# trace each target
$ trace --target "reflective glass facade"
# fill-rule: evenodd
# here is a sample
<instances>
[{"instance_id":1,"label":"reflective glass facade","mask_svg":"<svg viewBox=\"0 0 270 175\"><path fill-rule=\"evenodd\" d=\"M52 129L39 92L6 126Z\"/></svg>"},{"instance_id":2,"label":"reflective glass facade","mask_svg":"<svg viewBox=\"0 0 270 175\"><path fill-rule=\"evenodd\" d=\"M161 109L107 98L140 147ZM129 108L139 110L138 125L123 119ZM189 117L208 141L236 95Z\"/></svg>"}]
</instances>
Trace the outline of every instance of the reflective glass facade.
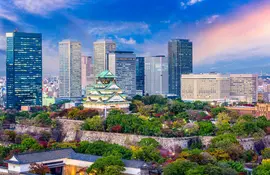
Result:
<instances>
[{"instance_id":1,"label":"reflective glass facade","mask_svg":"<svg viewBox=\"0 0 270 175\"><path fill-rule=\"evenodd\" d=\"M144 71L145 67L144 60L146 58L142 57L137 57L136 60L136 90L142 91L143 95L144 94L145 88L144 89L145 83L145 69Z\"/></svg>"},{"instance_id":2,"label":"reflective glass facade","mask_svg":"<svg viewBox=\"0 0 270 175\"><path fill-rule=\"evenodd\" d=\"M19 109L23 106L42 106L42 35L38 33L30 33L14 32L6 34L7 40L6 68L7 84L7 108L14 108Z\"/></svg>"},{"instance_id":3,"label":"reflective glass facade","mask_svg":"<svg viewBox=\"0 0 270 175\"><path fill-rule=\"evenodd\" d=\"M179 97L181 97L181 75L184 74L189 74L193 72L193 63L192 44L193 43L188 40L182 39L174 39L168 42L168 49L169 69L169 93L171 94L175 94Z\"/></svg>"}]
</instances>

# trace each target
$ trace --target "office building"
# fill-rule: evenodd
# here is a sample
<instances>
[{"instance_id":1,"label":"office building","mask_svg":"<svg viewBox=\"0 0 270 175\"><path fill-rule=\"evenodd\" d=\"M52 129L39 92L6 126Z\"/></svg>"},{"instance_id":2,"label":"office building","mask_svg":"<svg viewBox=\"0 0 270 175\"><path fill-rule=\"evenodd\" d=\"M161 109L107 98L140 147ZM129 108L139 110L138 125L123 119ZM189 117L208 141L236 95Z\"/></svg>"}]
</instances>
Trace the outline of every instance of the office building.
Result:
<instances>
[{"instance_id":1,"label":"office building","mask_svg":"<svg viewBox=\"0 0 270 175\"><path fill-rule=\"evenodd\" d=\"M136 56L133 52L127 51L117 51L109 53L109 69L116 77L118 84L123 90L126 94L132 97L136 95Z\"/></svg>"},{"instance_id":2,"label":"office building","mask_svg":"<svg viewBox=\"0 0 270 175\"><path fill-rule=\"evenodd\" d=\"M69 40L64 40L66 41L59 42L59 58L60 63L59 84L59 96L60 98L71 99L76 99L82 97L81 88L81 46L80 42L71 41Z\"/></svg>"},{"instance_id":3,"label":"office building","mask_svg":"<svg viewBox=\"0 0 270 175\"><path fill-rule=\"evenodd\" d=\"M116 46L115 42L114 42L110 40L101 40L94 42L94 77L95 77L101 72L108 69L108 56L109 52L114 51L116 50Z\"/></svg>"},{"instance_id":4,"label":"office building","mask_svg":"<svg viewBox=\"0 0 270 175\"><path fill-rule=\"evenodd\" d=\"M175 94L180 97L181 93L181 75L184 74L189 74L193 72L193 61L192 46L192 42L188 40L182 39L174 39L169 41L168 45L169 73L169 93L171 94Z\"/></svg>"},{"instance_id":5,"label":"office building","mask_svg":"<svg viewBox=\"0 0 270 175\"><path fill-rule=\"evenodd\" d=\"M93 62L93 58L90 56L82 56L81 65L81 77L82 89L84 89L89 85L93 85L94 83L94 78L93 69L94 67Z\"/></svg>"},{"instance_id":6,"label":"office building","mask_svg":"<svg viewBox=\"0 0 270 175\"><path fill-rule=\"evenodd\" d=\"M136 92L137 90L136 94L140 95L144 95L145 89L144 90L145 82L145 66L144 59L146 58L142 57L137 57L136 60Z\"/></svg>"},{"instance_id":7,"label":"office building","mask_svg":"<svg viewBox=\"0 0 270 175\"><path fill-rule=\"evenodd\" d=\"M186 75L182 75L182 84L181 91L182 99L186 101L209 101L224 102L229 100L230 96L230 76L228 75L216 74L188 74Z\"/></svg>"},{"instance_id":8,"label":"office building","mask_svg":"<svg viewBox=\"0 0 270 175\"><path fill-rule=\"evenodd\" d=\"M254 74L231 74L230 77L230 95L232 100L236 101L240 101L244 102L253 103L258 101L258 75Z\"/></svg>"},{"instance_id":9,"label":"office building","mask_svg":"<svg viewBox=\"0 0 270 175\"><path fill-rule=\"evenodd\" d=\"M161 56L146 57L145 60L145 94L154 95L167 95L168 93L168 61L167 57L161 55Z\"/></svg>"},{"instance_id":10,"label":"office building","mask_svg":"<svg viewBox=\"0 0 270 175\"><path fill-rule=\"evenodd\" d=\"M7 43L6 56L6 70L7 100L7 108L14 108L19 109L23 106L42 106L42 35L39 33L27 33L19 32L15 31L15 32L6 34Z\"/></svg>"}]
</instances>

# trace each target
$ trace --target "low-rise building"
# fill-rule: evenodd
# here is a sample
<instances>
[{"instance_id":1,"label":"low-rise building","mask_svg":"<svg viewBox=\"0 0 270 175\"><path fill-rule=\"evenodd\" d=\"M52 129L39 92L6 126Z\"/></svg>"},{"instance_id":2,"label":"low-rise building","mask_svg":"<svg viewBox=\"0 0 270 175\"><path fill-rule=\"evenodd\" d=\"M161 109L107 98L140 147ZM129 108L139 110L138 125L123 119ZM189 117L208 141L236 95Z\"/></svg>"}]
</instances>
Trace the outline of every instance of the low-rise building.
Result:
<instances>
[{"instance_id":1,"label":"low-rise building","mask_svg":"<svg viewBox=\"0 0 270 175\"><path fill-rule=\"evenodd\" d=\"M29 174L31 164L42 164L47 166L51 170L51 174L60 175L76 175L80 170L85 169L92 165L97 159L101 158L101 156L95 156L93 155L76 153L72 148L66 148L68 149L49 150L51 151L36 152L28 153L14 154L13 157L5 161L8 165L8 168L0 168L0 174ZM130 160L122 160L124 164L125 168L124 174L131 175L135 175L140 174L149 175L149 170L147 170L148 165L144 161Z\"/></svg>"},{"instance_id":2,"label":"low-rise building","mask_svg":"<svg viewBox=\"0 0 270 175\"><path fill-rule=\"evenodd\" d=\"M211 74L190 74L182 75L181 81L181 95L183 100L188 101L198 101L196 100L205 101L211 101L224 102L228 100L229 100L230 94L230 79L229 75L218 74L214 73L209 73Z\"/></svg>"}]
</instances>

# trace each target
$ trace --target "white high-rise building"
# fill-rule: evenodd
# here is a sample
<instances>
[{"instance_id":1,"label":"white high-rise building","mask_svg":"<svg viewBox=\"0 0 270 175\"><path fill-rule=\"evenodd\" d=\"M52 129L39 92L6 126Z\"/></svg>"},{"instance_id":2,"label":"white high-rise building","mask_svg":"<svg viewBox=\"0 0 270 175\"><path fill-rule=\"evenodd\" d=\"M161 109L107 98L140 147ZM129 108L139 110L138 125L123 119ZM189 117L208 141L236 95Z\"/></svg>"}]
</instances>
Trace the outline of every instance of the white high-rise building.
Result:
<instances>
[{"instance_id":1,"label":"white high-rise building","mask_svg":"<svg viewBox=\"0 0 270 175\"><path fill-rule=\"evenodd\" d=\"M116 52L111 52L109 55L109 70L116 76L116 80L118 84L122 89L124 93L132 97L136 95L136 56L133 52L127 51L114 51Z\"/></svg>"},{"instance_id":2,"label":"white high-rise building","mask_svg":"<svg viewBox=\"0 0 270 175\"><path fill-rule=\"evenodd\" d=\"M59 82L59 97L62 98L79 98L82 96L81 87L81 43L75 41L66 40L59 42L59 57L60 65Z\"/></svg>"},{"instance_id":3,"label":"white high-rise building","mask_svg":"<svg viewBox=\"0 0 270 175\"><path fill-rule=\"evenodd\" d=\"M181 80L181 91L182 99L188 101L197 101L195 100L204 101L211 101L224 102L229 100L230 96L230 76L221 74L209 73L211 74L190 74L182 75Z\"/></svg>"},{"instance_id":4,"label":"white high-rise building","mask_svg":"<svg viewBox=\"0 0 270 175\"><path fill-rule=\"evenodd\" d=\"M101 40L94 42L94 75L95 77L103 71L108 69L108 56L109 52L117 50L116 49L116 43L110 40Z\"/></svg>"},{"instance_id":5,"label":"white high-rise building","mask_svg":"<svg viewBox=\"0 0 270 175\"><path fill-rule=\"evenodd\" d=\"M168 58L164 56L160 55L162 56L145 57L145 61L144 59L145 65L145 94L154 95L167 95L168 93Z\"/></svg>"},{"instance_id":6,"label":"white high-rise building","mask_svg":"<svg viewBox=\"0 0 270 175\"><path fill-rule=\"evenodd\" d=\"M235 101L239 101L251 103L259 101L258 100L258 75L254 74L231 74L230 77L230 85L231 93L230 91L231 100Z\"/></svg>"}]
</instances>

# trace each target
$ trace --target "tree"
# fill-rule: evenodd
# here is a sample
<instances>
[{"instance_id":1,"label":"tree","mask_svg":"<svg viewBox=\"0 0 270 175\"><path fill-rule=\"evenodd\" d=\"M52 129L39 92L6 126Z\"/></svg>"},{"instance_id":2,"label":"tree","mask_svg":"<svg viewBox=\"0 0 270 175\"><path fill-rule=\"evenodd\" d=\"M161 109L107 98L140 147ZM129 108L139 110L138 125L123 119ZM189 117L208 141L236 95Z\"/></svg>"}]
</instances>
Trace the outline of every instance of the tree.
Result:
<instances>
[{"instance_id":1,"label":"tree","mask_svg":"<svg viewBox=\"0 0 270 175\"><path fill-rule=\"evenodd\" d=\"M211 123L213 122L207 121L200 121L202 122L198 122L199 128L199 135L202 136L208 136L213 134L215 129L215 126Z\"/></svg>"},{"instance_id":2,"label":"tree","mask_svg":"<svg viewBox=\"0 0 270 175\"><path fill-rule=\"evenodd\" d=\"M217 116L219 113L225 112L228 110L226 108L222 107L215 107L217 108L213 108L212 107L211 112L213 116Z\"/></svg>"},{"instance_id":3,"label":"tree","mask_svg":"<svg viewBox=\"0 0 270 175\"><path fill-rule=\"evenodd\" d=\"M186 171L187 172L191 169L193 169L197 167L199 165L196 163L184 160L178 160L164 167L164 175L186 175Z\"/></svg>"},{"instance_id":4,"label":"tree","mask_svg":"<svg viewBox=\"0 0 270 175\"><path fill-rule=\"evenodd\" d=\"M34 122L36 126L50 126L52 122L52 120L49 116L49 113L46 113L44 112L39 114L34 118Z\"/></svg>"},{"instance_id":5,"label":"tree","mask_svg":"<svg viewBox=\"0 0 270 175\"><path fill-rule=\"evenodd\" d=\"M190 115L186 112L182 112L178 114L177 114L176 118L184 119L184 120L188 122L190 117Z\"/></svg>"},{"instance_id":6,"label":"tree","mask_svg":"<svg viewBox=\"0 0 270 175\"><path fill-rule=\"evenodd\" d=\"M87 118L84 122L83 126L81 127L85 130L98 131L103 131L103 121L100 116L95 116L92 118Z\"/></svg>"},{"instance_id":7,"label":"tree","mask_svg":"<svg viewBox=\"0 0 270 175\"><path fill-rule=\"evenodd\" d=\"M78 119L78 115L80 111L78 108L72 108L68 113L68 119L73 119L74 120Z\"/></svg>"},{"instance_id":8,"label":"tree","mask_svg":"<svg viewBox=\"0 0 270 175\"><path fill-rule=\"evenodd\" d=\"M34 150L34 151L42 149L42 146L40 145L39 144L34 138L26 138L22 140L21 145L27 150Z\"/></svg>"},{"instance_id":9,"label":"tree","mask_svg":"<svg viewBox=\"0 0 270 175\"><path fill-rule=\"evenodd\" d=\"M106 174L110 175L107 173L112 172L115 174L109 174L111 175L119 175L122 173L120 172L125 170L123 161L119 158L121 157L113 156L106 156L108 157L103 157L98 159L87 169L87 173L91 173L93 172L97 175L101 175ZM120 171L115 171L118 169Z\"/></svg>"},{"instance_id":10,"label":"tree","mask_svg":"<svg viewBox=\"0 0 270 175\"><path fill-rule=\"evenodd\" d=\"M29 168L31 173L37 174L40 175L47 175L45 174L50 173L50 168L49 170L48 166L42 164L38 164L34 163L35 164L31 164Z\"/></svg>"},{"instance_id":11,"label":"tree","mask_svg":"<svg viewBox=\"0 0 270 175\"><path fill-rule=\"evenodd\" d=\"M94 117L95 116L99 115L98 111L91 109L86 109L78 111L77 116L78 117L74 117L76 118L74 119L83 120Z\"/></svg>"},{"instance_id":12,"label":"tree","mask_svg":"<svg viewBox=\"0 0 270 175\"><path fill-rule=\"evenodd\" d=\"M255 168L252 173L254 175L269 175L270 173L270 163L268 162L264 163L263 163Z\"/></svg>"},{"instance_id":13,"label":"tree","mask_svg":"<svg viewBox=\"0 0 270 175\"><path fill-rule=\"evenodd\" d=\"M270 159L270 148L264 148L266 149L262 150L262 155L264 159Z\"/></svg>"},{"instance_id":14,"label":"tree","mask_svg":"<svg viewBox=\"0 0 270 175\"><path fill-rule=\"evenodd\" d=\"M144 96L142 99L142 100L145 105L149 105L156 104L165 105L167 103L167 99L160 95L152 95L150 96Z\"/></svg>"},{"instance_id":15,"label":"tree","mask_svg":"<svg viewBox=\"0 0 270 175\"><path fill-rule=\"evenodd\" d=\"M133 146L131 147L132 151L132 158L137 160L141 160L147 162L153 162L160 163L165 162L160 154L159 150L152 146L145 146L139 147Z\"/></svg>"},{"instance_id":16,"label":"tree","mask_svg":"<svg viewBox=\"0 0 270 175\"><path fill-rule=\"evenodd\" d=\"M171 105L169 106L169 110L176 115L182 112L184 112L184 111L186 107L186 106L184 102L173 101Z\"/></svg>"}]
</instances>

